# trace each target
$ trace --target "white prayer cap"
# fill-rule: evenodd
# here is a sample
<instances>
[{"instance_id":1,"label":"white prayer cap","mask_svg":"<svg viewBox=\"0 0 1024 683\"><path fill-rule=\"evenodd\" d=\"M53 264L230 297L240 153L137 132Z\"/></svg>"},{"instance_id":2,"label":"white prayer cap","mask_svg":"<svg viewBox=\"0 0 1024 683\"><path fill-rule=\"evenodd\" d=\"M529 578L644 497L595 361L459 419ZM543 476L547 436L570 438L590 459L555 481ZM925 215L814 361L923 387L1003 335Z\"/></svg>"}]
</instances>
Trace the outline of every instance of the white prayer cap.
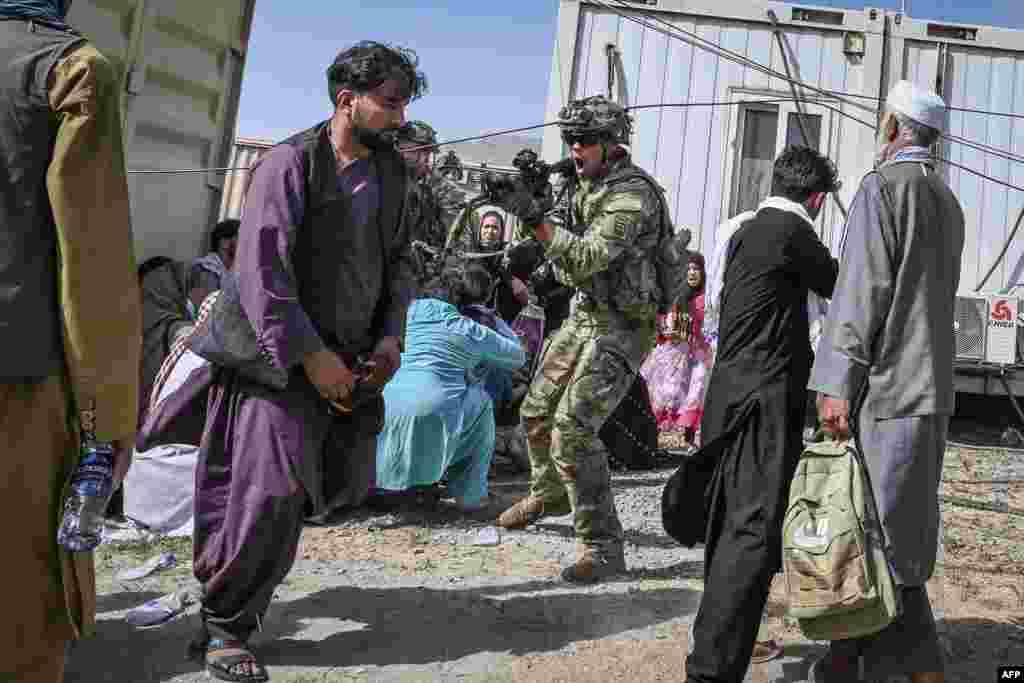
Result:
<instances>
[{"instance_id":1,"label":"white prayer cap","mask_svg":"<svg viewBox=\"0 0 1024 683\"><path fill-rule=\"evenodd\" d=\"M906 116L919 123L939 131L944 131L946 127L946 105L943 99L937 95L924 89L909 81L901 80L891 90L886 101L887 107Z\"/></svg>"}]
</instances>

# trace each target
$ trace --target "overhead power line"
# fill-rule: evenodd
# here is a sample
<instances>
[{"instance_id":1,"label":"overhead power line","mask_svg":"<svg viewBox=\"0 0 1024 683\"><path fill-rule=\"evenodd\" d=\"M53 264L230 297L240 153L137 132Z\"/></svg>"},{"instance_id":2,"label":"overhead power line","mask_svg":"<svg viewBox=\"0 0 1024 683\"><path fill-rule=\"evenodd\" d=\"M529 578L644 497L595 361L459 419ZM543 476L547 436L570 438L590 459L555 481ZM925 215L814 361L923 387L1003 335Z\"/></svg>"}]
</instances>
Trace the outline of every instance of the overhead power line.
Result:
<instances>
[{"instance_id":1,"label":"overhead power line","mask_svg":"<svg viewBox=\"0 0 1024 683\"><path fill-rule=\"evenodd\" d=\"M843 103L877 115L879 110L847 98L847 96L880 102L879 98L843 93L818 87L794 78L729 49L654 15L644 14L658 25L652 24L633 14L624 12L602 0L591 0L597 5L625 19L670 38L675 39L713 54L741 66L752 69L765 75L822 95L826 95ZM942 131L941 136L948 141L963 145L1011 161L1024 163L1024 157ZM611 0L618 3L620 7L636 12L635 8L626 4L621 0ZM1018 116L1000 112L990 112L995 115L1006 116ZM977 113L988 113L981 110L971 110Z\"/></svg>"}]
</instances>

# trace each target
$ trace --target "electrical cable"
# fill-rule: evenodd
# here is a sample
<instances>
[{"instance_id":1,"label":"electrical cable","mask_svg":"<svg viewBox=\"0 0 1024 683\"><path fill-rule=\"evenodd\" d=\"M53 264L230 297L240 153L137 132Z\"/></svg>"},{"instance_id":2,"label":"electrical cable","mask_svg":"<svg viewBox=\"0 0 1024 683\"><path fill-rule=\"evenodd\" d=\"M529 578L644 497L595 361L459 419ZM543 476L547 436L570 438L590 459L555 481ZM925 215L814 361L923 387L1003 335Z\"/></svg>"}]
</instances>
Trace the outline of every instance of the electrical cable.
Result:
<instances>
[{"instance_id":1,"label":"electrical cable","mask_svg":"<svg viewBox=\"0 0 1024 683\"><path fill-rule=\"evenodd\" d=\"M836 94L840 91L827 91L791 77L788 73L784 74L757 62L739 53L731 51L708 40L657 17L650 17L657 22L669 27L675 32L686 34L701 43L696 44L677 35L672 35L663 30L641 22L643 26L659 32L669 37L673 37L696 47L700 47L737 64L756 70L763 74L786 81L795 90L795 85L821 93ZM1007 160L1024 163L1024 158L1002 150L952 134L941 132L942 137L948 140L977 150L995 155ZM868 107L837 96L836 99L867 111L878 112ZM636 19L617 12L620 17L633 21ZM881 100L872 96L861 96L880 102ZM609 9L615 10L605 5L601 5ZM787 57L783 54L784 62Z\"/></svg>"},{"instance_id":2,"label":"electrical cable","mask_svg":"<svg viewBox=\"0 0 1024 683\"><path fill-rule=\"evenodd\" d=\"M672 32L647 23L642 19L621 12L601 0L590 0L595 4L623 18L664 35L681 41L763 74L835 99L874 114L878 110L844 98L864 99L880 102L880 98L874 96L820 88L787 76L736 52L727 49L658 17L649 15L653 20L668 27ZM1011 161L1024 163L1024 157L955 135L942 133L944 139ZM557 121L538 125L505 130L413 148L408 151L451 145L557 125ZM248 167L225 167L219 168L129 170L128 174L173 174L248 171ZM1024 118L1024 114L1018 114L970 108L951 107L947 105L948 110L1013 118ZM630 110L682 105L644 105L629 107ZM732 103L685 104L685 106L716 106ZM619 2L622 8L635 11L634 7L626 5L623 0L612 0ZM851 117L845 112L833 109L845 116ZM1020 189L1015 186L1000 183L1014 189ZM785 99L778 102L787 102L795 100ZM559 76L560 93L562 84ZM862 120L854 119L866 125Z\"/></svg>"},{"instance_id":3,"label":"electrical cable","mask_svg":"<svg viewBox=\"0 0 1024 683\"><path fill-rule=\"evenodd\" d=\"M704 102L664 103L632 106L629 110L635 110L655 108L670 108L716 106L733 106L752 103L784 103L794 101L792 97L772 99ZM127 174L140 175L163 174L183 174L221 172L238 172L251 171L250 167L226 167L222 168L128 170ZM421 149L483 139L528 130L532 130L557 125L557 121L538 125L493 132L471 137L441 142L436 145L418 147L413 149ZM932 157L937 161L957 168L1004 187L1024 192L1024 188L998 179L942 157ZM811 100L815 104L877 131L876 126L837 107L818 100ZM499 168L495 171L502 172Z\"/></svg>"},{"instance_id":4,"label":"electrical cable","mask_svg":"<svg viewBox=\"0 0 1024 683\"><path fill-rule=\"evenodd\" d=\"M975 292L979 292L995 271L1007 252L1012 241L1015 237L1024 219L1024 207L1022 207L1014 227L1005 241L1002 249L991 267L976 286ZM1019 407L1015 406L1019 413ZM1024 416L1021 420L1024 421Z\"/></svg>"},{"instance_id":5,"label":"electrical cable","mask_svg":"<svg viewBox=\"0 0 1024 683\"><path fill-rule=\"evenodd\" d=\"M644 20L623 12L601 0L590 0L595 4L608 10L620 17L666 36L686 43L712 53L736 64L753 69L763 74L786 82L790 82L820 94L828 94L825 90L787 76L741 54L723 47L690 31L686 30L658 17L649 15L654 21L669 28L665 29L648 23ZM853 101L846 101L850 105L875 114L878 110ZM619 7L636 10L621 0L612 0L620 3ZM844 98L832 96L841 101Z\"/></svg>"},{"instance_id":6,"label":"electrical cable","mask_svg":"<svg viewBox=\"0 0 1024 683\"><path fill-rule=\"evenodd\" d=\"M558 125L558 121L498 131L470 137L446 141L432 145L425 145L409 148L404 151L418 151L424 149L431 149L445 145L452 145L515 133L528 131ZM241 171L252 170L247 167L234 168L230 167L219 168L178 169L130 170L126 172L130 174L173 174L196 173Z\"/></svg>"},{"instance_id":7,"label":"electrical cable","mask_svg":"<svg viewBox=\"0 0 1024 683\"><path fill-rule=\"evenodd\" d=\"M626 108L630 110L669 107L733 106L750 102L777 103L791 102L793 98L779 98L777 99L704 102L642 105ZM163 174L179 174L221 172L239 172L250 171L251 167L217 167L214 168L174 169L130 170L126 173L140 175ZM513 133L558 125L558 121L527 127L498 131L477 136L440 142L434 145L411 148L406 151L413 151L426 148L438 147L489 138ZM502 172L499 168L496 172Z\"/></svg>"},{"instance_id":8,"label":"electrical cable","mask_svg":"<svg viewBox=\"0 0 1024 683\"><path fill-rule=\"evenodd\" d=\"M932 160L960 169L995 184L1011 189L1024 192L1024 187L1019 186L993 177L971 168L940 156L931 156ZM822 103L817 103L821 106L867 127L877 130L877 126L874 125L848 113L836 107Z\"/></svg>"},{"instance_id":9,"label":"electrical cable","mask_svg":"<svg viewBox=\"0 0 1024 683\"><path fill-rule=\"evenodd\" d=\"M1024 119L1024 114L979 109L975 108L955 107L947 104L945 108L950 111L979 114L1010 118L1017 118ZM866 95L844 91L830 90L825 90L830 94L838 96L871 100L882 103L882 99L872 95Z\"/></svg>"},{"instance_id":10,"label":"electrical cable","mask_svg":"<svg viewBox=\"0 0 1024 683\"><path fill-rule=\"evenodd\" d=\"M789 83L798 113L797 120L802 138L805 146L810 148L811 144L806 124L807 115L803 103L793 82ZM768 14L774 26L774 35L779 46L787 76L792 76L787 51L788 46L774 10L769 9ZM830 193L843 218L844 224L848 219L848 213L846 207L839 194L839 190L835 188Z\"/></svg>"},{"instance_id":11,"label":"electrical cable","mask_svg":"<svg viewBox=\"0 0 1024 683\"><path fill-rule=\"evenodd\" d=\"M622 18L669 37L709 52L727 60L766 75L820 94L826 94L842 102L869 112L877 114L878 110L839 96L840 91L829 91L796 79L757 62L739 53L732 51L656 16L648 15L654 21L669 28L665 29L650 24L638 17L621 12L601 0L591 0L596 4ZM1024 157L991 147L984 144L944 132L939 133L944 139L1013 161L1024 163ZM611 0L620 3L620 7L636 10L624 4L624 0ZM1003 116L1018 116L1024 119L1024 115L1012 115L1001 112L991 112ZM880 99L872 96L856 96L880 102ZM985 113L980 110L973 110L979 113Z\"/></svg>"},{"instance_id":12,"label":"electrical cable","mask_svg":"<svg viewBox=\"0 0 1024 683\"><path fill-rule=\"evenodd\" d=\"M745 65L782 80L788 80L785 75L753 60L740 53L727 49L699 36L699 35L677 26L668 21L654 15L646 15L658 23L689 36L696 40L712 45L723 53L750 63ZM982 114L1004 117L1024 119L1024 114L960 107L954 107L947 104L945 108L951 111ZM818 89L805 83L799 82L803 86L836 97L846 97L883 102L881 98L871 95L836 90ZM635 7L624 3L623 0L612 0L619 2L620 8L637 11ZM620 17L632 20L632 17L623 15L616 12ZM602 5L601 0L592 0L595 4ZM606 9L611 9L614 13L614 8L604 5Z\"/></svg>"},{"instance_id":13,"label":"electrical cable","mask_svg":"<svg viewBox=\"0 0 1024 683\"><path fill-rule=\"evenodd\" d=\"M431 145L424 145L408 148L404 150L409 152L418 151L424 149L432 149L438 147L447 146L496 137L509 134L539 129L548 127L558 125L557 121L510 129L509 129L453 140L448 140Z\"/></svg>"},{"instance_id":14,"label":"electrical cable","mask_svg":"<svg viewBox=\"0 0 1024 683\"><path fill-rule=\"evenodd\" d=\"M157 169L135 170L128 170L126 174L133 175L143 175L176 174L209 173L243 171L250 171L251 167L225 167L221 168L207 168L185 169Z\"/></svg>"},{"instance_id":15,"label":"electrical cable","mask_svg":"<svg viewBox=\"0 0 1024 683\"><path fill-rule=\"evenodd\" d=\"M685 37L675 35L635 17L621 12L601 0L590 0L596 4L623 18L660 33L703 49L740 65L748 67L781 80L799 85L806 89L820 93L826 93L827 91L789 77L744 56L726 49L691 32L685 30L657 17L652 17L656 21L670 27L676 32L692 36L698 43ZM933 157L938 161L961 169L1002 186L1024 192L1024 188L997 179L941 157ZM837 108L819 103L820 105L871 128L877 130L877 126L869 123ZM951 137L943 133L942 136L955 142L972 146L978 144L955 136ZM869 107L837 97L840 101L873 113L878 113ZM624 0L612 0L621 3ZM1000 155L1006 154L1000 151Z\"/></svg>"}]
</instances>

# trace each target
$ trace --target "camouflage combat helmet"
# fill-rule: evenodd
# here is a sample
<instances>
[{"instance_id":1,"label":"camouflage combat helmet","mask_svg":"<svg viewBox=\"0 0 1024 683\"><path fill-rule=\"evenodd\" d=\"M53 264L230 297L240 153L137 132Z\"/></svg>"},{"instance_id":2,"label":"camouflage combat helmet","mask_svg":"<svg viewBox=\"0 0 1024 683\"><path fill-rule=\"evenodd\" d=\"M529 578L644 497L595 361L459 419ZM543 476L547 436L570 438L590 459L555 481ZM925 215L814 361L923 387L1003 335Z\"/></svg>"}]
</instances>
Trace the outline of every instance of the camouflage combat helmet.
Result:
<instances>
[{"instance_id":1,"label":"camouflage combat helmet","mask_svg":"<svg viewBox=\"0 0 1024 683\"><path fill-rule=\"evenodd\" d=\"M620 144L629 144L632 128L632 119L622 106L601 95L596 95L586 98L572 101L560 111L558 124L563 134L577 135L596 134L606 134L614 141Z\"/></svg>"},{"instance_id":2,"label":"camouflage combat helmet","mask_svg":"<svg viewBox=\"0 0 1024 683\"><path fill-rule=\"evenodd\" d=\"M406 122L399 130L396 137L397 142L409 142L421 145L437 145L437 135L435 130L425 122L416 120L412 120Z\"/></svg>"}]
</instances>

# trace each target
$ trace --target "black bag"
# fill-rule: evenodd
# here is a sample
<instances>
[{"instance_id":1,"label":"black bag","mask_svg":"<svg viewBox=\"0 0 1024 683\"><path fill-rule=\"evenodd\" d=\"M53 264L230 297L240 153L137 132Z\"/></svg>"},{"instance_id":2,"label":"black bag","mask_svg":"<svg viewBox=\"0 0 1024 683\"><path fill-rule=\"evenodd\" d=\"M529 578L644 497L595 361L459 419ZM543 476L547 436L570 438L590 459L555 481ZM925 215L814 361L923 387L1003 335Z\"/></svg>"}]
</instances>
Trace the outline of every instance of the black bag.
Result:
<instances>
[{"instance_id":1,"label":"black bag","mask_svg":"<svg viewBox=\"0 0 1024 683\"><path fill-rule=\"evenodd\" d=\"M690 456L686 457L667 483L662 493L662 524L667 534L686 547L691 548L697 544L705 542L708 522L708 512L713 497L716 471L726 449L733 443L740 431L746 427L748 420L752 419L759 405L754 401L749 401L738 417L732 420L728 431L707 443Z\"/></svg>"},{"instance_id":2,"label":"black bag","mask_svg":"<svg viewBox=\"0 0 1024 683\"><path fill-rule=\"evenodd\" d=\"M661 510L663 527L667 534L685 547L690 548L705 541L708 516L707 512L712 492L712 484L719 457L721 446L716 450L712 448L700 449L692 455L684 458L677 470L670 478L663 489Z\"/></svg>"},{"instance_id":3,"label":"black bag","mask_svg":"<svg viewBox=\"0 0 1024 683\"><path fill-rule=\"evenodd\" d=\"M657 423L651 407L647 384L642 375L637 374L630 391L599 431L599 437L605 446L614 466L623 467L628 470L653 470L658 464L658 434Z\"/></svg>"},{"instance_id":4,"label":"black bag","mask_svg":"<svg viewBox=\"0 0 1024 683\"><path fill-rule=\"evenodd\" d=\"M282 390L287 387L289 375L288 370L277 367L259 343L256 332L241 305L237 281L233 273L229 272L222 277L221 289L209 296L203 304L193 332L185 343L192 352L218 366L234 370L246 378L273 389Z\"/></svg>"}]
</instances>

